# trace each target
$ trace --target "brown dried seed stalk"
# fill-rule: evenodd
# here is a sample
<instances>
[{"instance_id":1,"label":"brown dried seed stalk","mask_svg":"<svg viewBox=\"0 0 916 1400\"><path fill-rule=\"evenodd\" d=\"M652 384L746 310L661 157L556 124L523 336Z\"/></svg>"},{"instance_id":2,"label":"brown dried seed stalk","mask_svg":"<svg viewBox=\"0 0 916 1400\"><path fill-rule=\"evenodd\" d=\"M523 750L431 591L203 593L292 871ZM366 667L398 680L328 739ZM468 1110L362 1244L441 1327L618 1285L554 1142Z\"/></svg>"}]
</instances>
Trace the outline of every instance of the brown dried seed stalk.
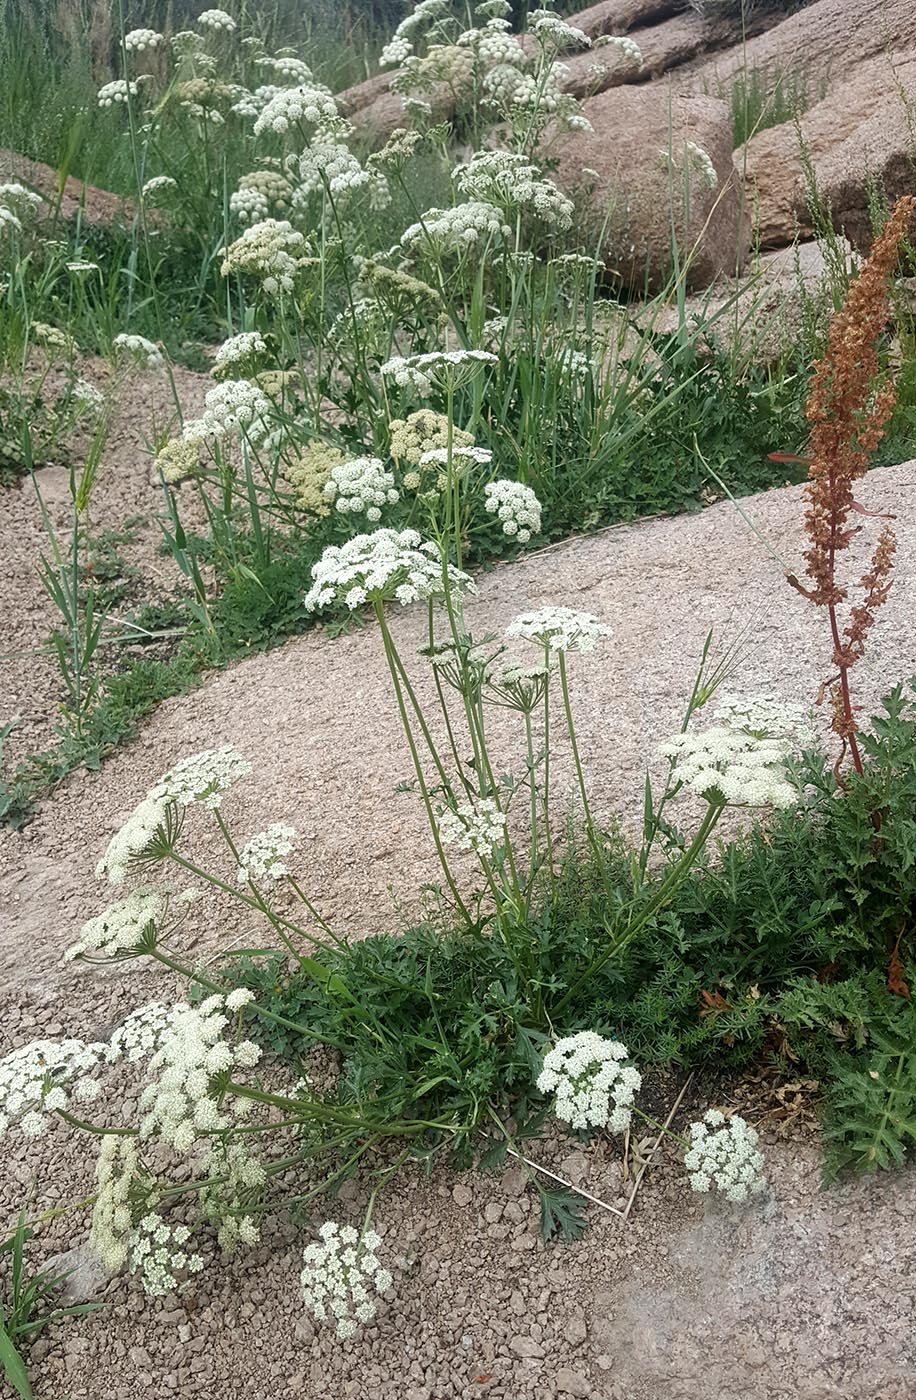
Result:
<instances>
[{"instance_id":1,"label":"brown dried seed stalk","mask_svg":"<svg viewBox=\"0 0 916 1400\"><path fill-rule=\"evenodd\" d=\"M835 769L838 778L847 747L857 772L862 770L847 671L863 653L866 637L890 589L895 539L889 524L882 529L870 566L857 584L864 597L852 608L842 634L837 609L848 599L850 588L837 577L837 556L848 547L862 525L850 523L850 514L870 515L854 498L854 483L864 476L896 399L893 381L881 381L877 347L889 317L887 282L897 264L899 244L916 209L916 198L909 196L899 199L838 313L832 318L824 357L815 363L805 415L812 426L805 526L809 544L804 556L810 588L791 575L788 582L816 605L828 608L833 644L833 663L839 674L825 686L831 695L832 727L843 743Z\"/></svg>"}]
</instances>

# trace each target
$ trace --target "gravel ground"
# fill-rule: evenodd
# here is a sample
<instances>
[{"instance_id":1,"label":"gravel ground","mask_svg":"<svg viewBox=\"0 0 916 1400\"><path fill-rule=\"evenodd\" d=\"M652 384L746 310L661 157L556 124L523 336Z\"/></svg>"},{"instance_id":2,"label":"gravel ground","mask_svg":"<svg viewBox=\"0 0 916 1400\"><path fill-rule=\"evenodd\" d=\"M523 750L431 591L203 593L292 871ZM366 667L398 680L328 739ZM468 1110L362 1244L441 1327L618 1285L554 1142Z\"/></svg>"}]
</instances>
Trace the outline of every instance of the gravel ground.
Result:
<instances>
[{"instance_id":1,"label":"gravel ground","mask_svg":"<svg viewBox=\"0 0 916 1400\"><path fill-rule=\"evenodd\" d=\"M769 1147L772 1197L761 1211L732 1215L702 1206L666 1160L648 1175L627 1226L597 1210L582 1243L544 1248L537 1240L531 1198L517 1167L497 1178L399 1180L377 1207L396 1274L395 1292L374 1325L346 1344L312 1332L296 1299L300 1239L279 1219L269 1222L261 1249L209 1271L193 1292L157 1304L113 1280L105 1293L113 1308L54 1330L35 1352L39 1400L95 1400L139 1394L332 1400L375 1395L406 1400L452 1400L472 1396L673 1400L711 1393L725 1400L903 1400L916 1394L916 1358L912 1349L914 1180L911 1174L819 1192L816 1144L797 1139ZM59 962L81 922L102 904L91 870L102 847L152 781L185 753L231 741L253 762L254 772L225 805L244 835L274 820L291 820L303 834L305 884L335 926L355 932L398 927L434 868L415 797L393 791L409 770L373 625L331 639L319 630L218 674L196 693L162 704L138 740L94 774L73 775L24 832L0 836L0 954L3 984L2 1049L48 1034L97 1032L163 985L134 967L92 972ZM694 516L652 521L564 544L488 574L467 614L474 631L497 630L520 609L548 602L588 609L611 622L616 635L599 653L575 661L572 684L582 754L598 813L639 817L644 764L654 744L676 726L709 627L723 646L746 634L732 689L794 700L814 698L828 655L824 620L784 583L782 567L727 503ZM856 676L857 699L867 707L898 678L916 673L916 463L873 472L861 489L867 506L899 515L898 581ZM43 1202L85 1190L91 1170L82 1144L61 1134L4 1167L3 1208L12 1215L33 1181ZM789 487L741 503L785 563L797 568L800 545L800 490ZM194 915L195 952L213 952L252 937L244 922L221 912ZM619 1191L619 1163L602 1157L568 1164L603 1198ZM410 609L393 617L395 636L408 660L423 641L423 616ZM46 1248L63 1249L85 1236L85 1222L57 1221L47 1230ZM509 761L519 738L509 719L493 725L493 747ZM572 794L563 753L556 766L558 802ZM337 1213L358 1215L358 1201L345 1198ZM418 661L418 689L430 693Z\"/></svg>"}]
</instances>

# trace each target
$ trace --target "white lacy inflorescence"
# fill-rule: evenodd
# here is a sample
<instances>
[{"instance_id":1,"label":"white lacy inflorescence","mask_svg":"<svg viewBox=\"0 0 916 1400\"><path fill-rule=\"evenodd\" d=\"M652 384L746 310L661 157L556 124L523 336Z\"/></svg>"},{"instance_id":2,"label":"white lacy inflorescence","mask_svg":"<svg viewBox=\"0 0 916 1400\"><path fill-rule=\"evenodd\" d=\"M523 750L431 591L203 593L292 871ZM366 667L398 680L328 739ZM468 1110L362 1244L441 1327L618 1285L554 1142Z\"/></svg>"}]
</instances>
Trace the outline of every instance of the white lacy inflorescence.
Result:
<instances>
[{"instance_id":1,"label":"white lacy inflorescence","mask_svg":"<svg viewBox=\"0 0 916 1400\"><path fill-rule=\"evenodd\" d=\"M405 357L397 356L382 364L380 371L383 376L392 378L399 387L412 387L424 396L429 393L433 383L457 385L484 367L498 363L498 357L490 352L472 349L466 350L431 352Z\"/></svg>"},{"instance_id":2,"label":"white lacy inflorescence","mask_svg":"<svg viewBox=\"0 0 916 1400\"><path fill-rule=\"evenodd\" d=\"M134 952L142 942L150 925L155 926L163 914L165 903L163 896L154 891L137 890L110 906L100 914L88 919L81 928L79 940L66 950L64 957L66 961L96 953L107 959L114 958L123 953Z\"/></svg>"},{"instance_id":3,"label":"white lacy inflorescence","mask_svg":"<svg viewBox=\"0 0 916 1400\"><path fill-rule=\"evenodd\" d=\"M462 254L509 235L510 230L500 210L493 205L482 201L472 201L444 209L435 208L426 211L421 220L406 229L400 240L403 247L423 250L437 255Z\"/></svg>"},{"instance_id":4,"label":"white lacy inflorescence","mask_svg":"<svg viewBox=\"0 0 916 1400\"><path fill-rule=\"evenodd\" d=\"M284 859L293 849L297 829L283 823L273 823L263 831L252 837L239 852L238 883L244 885L254 881L266 880L270 882L280 881L290 873Z\"/></svg>"},{"instance_id":5,"label":"white lacy inflorescence","mask_svg":"<svg viewBox=\"0 0 916 1400\"><path fill-rule=\"evenodd\" d=\"M445 587L442 562L434 545L423 541L417 531L382 528L372 533L355 536L341 546L328 546L312 570L313 585L304 598L309 612L336 602L353 609L365 603L395 599L402 604L443 596ZM449 588L457 592L476 592L476 587L466 573L449 564L448 569Z\"/></svg>"},{"instance_id":6,"label":"white lacy inflorescence","mask_svg":"<svg viewBox=\"0 0 916 1400\"><path fill-rule=\"evenodd\" d=\"M227 743L216 750L207 750L185 757L157 782L147 796L147 800L164 800L185 807L197 801L214 810L221 805L223 794L237 781L251 774L251 764Z\"/></svg>"},{"instance_id":7,"label":"white lacy inflorescence","mask_svg":"<svg viewBox=\"0 0 916 1400\"><path fill-rule=\"evenodd\" d=\"M731 1201L742 1202L766 1189L765 1164L758 1146L758 1134L741 1116L733 1115L728 1118L720 1111L714 1109L707 1112L702 1120L691 1124L689 1130L691 1145L684 1158L693 1191L701 1193L720 1191Z\"/></svg>"},{"instance_id":8,"label":"white lacy inflorescence","mask_svg":"<svg viewBox=\"0 0 916 1400\"><path fill-rule=\"evenodd\" d=\"M208 391L205 397L205 411L201 418L186 420L181 431L184 442L197 443L212 438L218 439L235 434L242 434L253 444L261 444L270 432L273 408L270 400L258 385L246 379L228 379Z\"/></svg>"},{"instance_id":9,"label":"white lacy inflorescence","mask_svg":"<svg viewBox=\"0 0 916 1400\"><path fill-rule=\"evenodd\" d=\"M254 135L265 133L284 134L292 127L308 126L314 129L333 128L341 123L333 93L325 87L312 84L305 84L294 88L281 89L267 102L254 124Z\"/></svg>"},{"instance_id":10,"label":"white lacy inflorescence","mask_svg":"<svg viewBox=\"0 0 916 1400\"><path fill-rule=\"evenodd\" d=\"M335 1320L338 1338L350 1338L359 1324L371 1321L377 1310L376 1298L390 1289L393 1281L390 1272L380 1265L376 1252L382 1241L377 1232L368 1228L361 1236L355 1228L328 1221L319 1230L320 1240L305 1247L300 1278L306 1308L318 1321Z\"/></svg>"},{"instance_id":11,"label":"white lacy inflorescence","mask_svg":"<svg viewBox=\"0 0 916 1400\"><path fill-rule=\"evenodd\" d=\"M506 818L496 802L490 798L478 798L473 802L461 803L454 807L441 807L437 814L437 823L440 839L444 845L455 845L462 850L474 850L477 854L489 857L492 853L505 839Z\"/></svg>"},{"instance_id":12,"label":"white lacy inflorescence","mask_svg":"<svg viewBox=\"0 0 916 1400\"><path fill-rule=\"evenodd\" d=\"M533 490L520 482L505 480L498 480L488 484L485 489L485 510L492 515L497 515L504 535L517 539L519 543L526 543L541 529L541 505Z\"/></svg>"},{"instance_id":13,"label":"white lacy inflorescence","mask_svg":"<svg viewBox=\"0 0 916 1400\"><path fill-rule=\"evenodd\" d=\"M127 33L124 38L124 47L127 52L140 53L155 49L163 43L163 34L149 28L138 28Z\"/></svg>"},{"instance_id":14,"label":"white lacy inflorescence","mask_svg":"<svg viewBox=\"0 0 916 1400\"><path fill-rule=\"evenodd\" d=\"M539 1092L555 1094L554 1111L557 1117L575 1129L606 1128L615 1132L624 1132L629 1125L633 1100L642 1083L640 1073L633 1065L624 1064L629 1052L621 1042L607 1039L594 1032L585 1031L560 1039L544 1058L542 1070L536 1082Z\"/></svg>"},{"instance_id":15,"label":"white lacy inflorescence","mask_svg":"<svg viewBox=\"0 0 916 1400\"><path fill-rule=\"evenodd\" d=\"M787 747L783 741L758 737L743 730L720 724L694 734L689 732L677 734L658 746L657 752L672 761L671 779L713 804L725 805L789 807L798 800L798 789L789 779L786 767Z\"/></svg>"},{"instance_id":16,"label":"white lacy inflorescence","mask_svg":"<svg viewBox=\"0 0 916 1400\"><path fill-rule=\"evenodd\" d=\"M381 518L382 506L398 503L399 493L395 487L393 474L387 471L379 458L363 456L334 466L323 489L324 499L333 503L337 512L355 515L364 514L370 523L377 523Z\"/></svg>"},{"instance_id":17,"label":"white lacy inflorescence","mask_svg":"<svg viewBox=\"0 0 916 1400\"><path fill-rule=\"evenodd\" d=\"M556 652L576 651L582 653L593 651L600 639L612 636L612 629L590 614L563 607L545 607L520 614L511 621L506 630L508 637L517 637L538 642Z\"/></svg>"},{"instance_id":18,"label":"white lacy inflorescence","mask_svg":"<svg viewBox=\"0 0 916 1400\"><path fill-rule=\"evenodd\" d=\"M203 1137L231 1126L233 1119L227 1109L237 1116L246 1111L246 1101L225 1095L222 1078L234 1070L251 1068L260 1060L261 1051L251 1040L232 1045L222 1036L231 1016L226 998L217 993L195 1007L180 1003L173 1007L168 1025L149 1064L150 1074L156 1076L141 1095L140 1137L159 1136L180 1154L188 1154Z\"/></svg>"},{"instance_id":19,"label":"white lacy inflorescence","mask_svg":"<svg viewBox=\"0 0 916 1400\"><path fill-rule=\"evenodd\" d=\"M264 218L245 229L238 239L225 249L221 270L223 276L238 273L255 277L269 297L292 292L299 263L306 247L306 239L286 220Z\"/></svg>"},{"instance_id":20,"label":"white lacy inflorescence","mask_svg":"<svg viewBox=\"0 0 916 1400\"><path fill-rule=\"evenodd\" d=\"M133 334L121 333L114 337L113 344L114 349L127 355L145 368L159 368L164 366L165 362L162 352L158 346L143 336Z\"/></svg>"}]
</instances>

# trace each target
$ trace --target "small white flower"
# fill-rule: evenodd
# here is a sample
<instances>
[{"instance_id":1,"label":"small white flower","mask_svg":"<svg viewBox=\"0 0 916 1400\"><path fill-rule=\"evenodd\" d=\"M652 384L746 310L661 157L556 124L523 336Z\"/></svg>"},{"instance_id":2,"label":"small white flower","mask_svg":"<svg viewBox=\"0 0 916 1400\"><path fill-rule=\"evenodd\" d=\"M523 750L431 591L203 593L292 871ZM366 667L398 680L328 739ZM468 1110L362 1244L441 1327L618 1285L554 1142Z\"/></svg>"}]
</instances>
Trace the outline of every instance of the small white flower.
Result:
<instances>
[{"instance_id":1,"label":"small white flower","mask_svg":"<svg viewBox=\"0 0 916 1400\"><path fill-rule=\"evenodd\" d=\"M498 480L488 484L485 489L485 509L487 513L498 517L505 535L516 538L519 543L527 543L533 535L539 533L541 526L541 505L532 489L519 482L504 480Z\"/></svg>"},{"instance_id":2,"label":"small white flower","mask_svg":"<svg viewBox=\"0 0 916 1400\"><path fill-rule=\"evenodd\" d=\"M158 346L143 336L124 333L120 333L114 337L113 344L115 351L120 352L129 357L145 368L159 368L164 366L165 362L162 352Z\"/></svg>"},{"instance_id":3,"label":"small white flower","mask_svg":"<svg viewBox=\"0 0 916 1400\"><path fill-rule=\"evenodd\" d=\"M223 794L237 781L251 773L251 765L230 745L224 745L218 749L205 751L185 757L156 783L148 795L148 800L177 803L181 807L200 801L207 807L216 808L221 805Z\"/></svg>"},{"instance_id":4,"label":"small white flower","mask_svg":"<svg viewBox=\"0 0 916 1400\"><path fill-rule=\"evenodd\" d=\"M362 1239L352 1226L339 1227L336 1222L327 1221L319 1229L319 1239L305 1247L300 1281L306 1310L319 1321L334 1320L338 1338L349 1338L355 1332L357 1322L369 1322L375 1315L377 1306L375 1298L389 1290L393 1281L390 1272L380 1267L375 1251L382 1241L375 1231L366 1231Z\"/></svg>"},{"instance_id":5,"label":"small white flower","mask_svg":"<svg viewBox=\"0 0 916 1400\"><path fill-rule=\"evenodd\" d=\"M690 1146L683 1160L689 1175L692 1189L703 1194L716 1190L737 1204L766 1189L765 1163L758 1146L758 1135L739 1114L727 1118L717 1110L710 1110L703 1119L689 1126Z\"/></svg>"},{"instance_id":6,"label":"small white flower","mask_svg":"<svg viewBox=\"0 0 916 1400\"><path fill-rule=\"evenodd\" d=\"M506 630L508 637L517 637L539 642L551 651L562 652L573 650L584 653L594 650L599 640L612 635L612 629L590 614L563 607L546 607L520 614L512 620Z\"/></svg>"},{"instance_id":7,"label":"small white flower","mask_svg":"<svg viewBox=\"0 0 916 1400\"><path fill-rule=\"evenodd\" d=\"M237 874L238 882L243 885L255 880L279 881L290 873L284 859L293 849L296 832L295 828L282 823L273 823L264 831L252 837L240 851L240 862Z\"/></svg>"},{"instance_id":8,"label":"small white flower","mask_svg":"<svg viewBox=\"0 0 916 1400\"><path fill-rule=\"evenodd\" d=\"M554 1111L557 1117L575 1129L606 1127L615 1132L623 1132L629 1125L633 1100L642 1083L641 1076L635 1066L625 1063L629 1052L621 1042L607 1039L594 1032L583 1031L560 1039L546 1055L536 1085L539 1092L555 1094Z\"/></svg>"},{"instance_id":9,"label":"small white flower","mask_svg":"<svg viewBox=\"0 0 916 1400\"><path fill-rule=\"evenodd\" d=\"M108 108L118 105L126 105L130 99L136 97L139 90L137 82L120 79L104 84L98 93L98 105L102 108Z\"/></svg>"},{"instance_id":10,"label":"small white flower","mask_svg":"<svg viewBox=\"0 0 916 1400\"><path fill-rule=\"evenodd\" d=\"M357 535L342 546L328 546L312 570L313 586L305 596L305 606L310 612L338 601L352 608L366 601L396 600L403 605L416 601L443 596L445 587L442 562L433 543L424 543L416 531L381 528L370 534ZM453 566L448 565L449 586L457 592L476 592L476 588L469 576Z\"/></svg>"},{"instance_id":11,"label":"small white flower","mask_svg":"<svg viewBox=\"0 0 916 1400\"><path fill-rule=\"evenodd\" d=\"M506 817L492 798L478 798L473 802L461 803L454 807L441 807L437 814L437 823L440 839L444 845L455 844L462 850L473 850L480 855L491 857L494 848L500 845L505 839Z\"/></svg>"},{"instance_id":12,"label":"small white flower","mask_svg":"<svg viewBox=\"0 0 916 1400\"><path fill-rule=\"evenodd\" d=\"M236 22L228 13L221 9L214 8L203 11L197 18L198 25L218 33L233 33L237 27Z\"/></svg>"},{"instance_id":13,"label":"small white flower","mask_svg":"<svg viewBox=\"0 0 916 1400\"><path fill-rule=\"evenodd\" d=\"M127 33L124 38L124 47L129 52L141 53L155 49L163 43L163 34L148 28L138 28Z\"/></svg>"},{"instance_id":14,"label":"small white flower","mask_svg":"<svg viewBox=\"0 0 916 1400\"><path fill-rule=\"evenodd\" d=\"M339 513L356 515L365 514L370 522L377 523L381 516L381 508L399 501L399 493L395 488L393 474L385 469L381 460L373 457L359 457L333 467L323 489L324 499L333 503Z\"/></svg>"}]
</instances>

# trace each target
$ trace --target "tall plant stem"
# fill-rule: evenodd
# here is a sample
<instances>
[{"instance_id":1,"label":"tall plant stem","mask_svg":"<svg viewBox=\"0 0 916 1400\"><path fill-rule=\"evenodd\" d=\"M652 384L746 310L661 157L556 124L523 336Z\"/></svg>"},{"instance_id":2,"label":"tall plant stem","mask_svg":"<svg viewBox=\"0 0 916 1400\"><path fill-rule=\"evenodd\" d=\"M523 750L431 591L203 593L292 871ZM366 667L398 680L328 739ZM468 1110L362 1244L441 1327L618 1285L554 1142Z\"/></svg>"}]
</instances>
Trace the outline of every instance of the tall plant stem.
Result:
<instances>
[{"instance_id":1,"label":"tall plant stem","mask_svg":"<svg viewBox=\"0 0 916 1400\"><path fill-rule=\"evenodd\" d=\"M401 680L400 662L385 617L383 604L376 600L374 607L383 641L386 658L393 683L403 730L407 740L414 768L440 864L453 898L461 915L468 923L472 922L470 913L465 905L453 876L444 850L411 723L407 712ZM429 746L435 750L427 730L424 735ZM420 710L415 701L415 710Z\"/></svg>"}]
</instances>

